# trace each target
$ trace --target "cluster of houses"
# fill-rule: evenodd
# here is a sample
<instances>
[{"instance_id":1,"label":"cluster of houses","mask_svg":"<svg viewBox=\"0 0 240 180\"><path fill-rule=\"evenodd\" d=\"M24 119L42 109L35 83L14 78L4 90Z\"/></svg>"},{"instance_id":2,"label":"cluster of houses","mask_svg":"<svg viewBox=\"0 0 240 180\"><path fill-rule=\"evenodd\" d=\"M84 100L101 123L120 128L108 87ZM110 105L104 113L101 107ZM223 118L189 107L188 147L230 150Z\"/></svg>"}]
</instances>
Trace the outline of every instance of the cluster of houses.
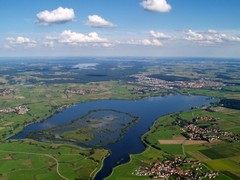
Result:
<instances>
[{"instance_id":1,"label":"cluster of houses","mask_svg":"<svg viewBox=\"0 0 240 180\"><path fill-rule=\"evenodd\" d=\"M144 94L154 92L158 92L163 89L159 87L143 87L141 88L135 88L132 90L132 94Z\"/></svg>"},{"instance_id":2,"label":"cluster of houses","mask_svg":"<svg viewBox=\"0 0 240 180\"><path fill-rule=\"evenodd\" d=\"M134 174L138 176L148 176L152 178L163 178L167 179L171 177L171 178L178 179L200 179L207 178L212 179L217 177L218 176L218 172L208 172L202 171L202 166L200 162L195 160L189 160L183 159L180 157L176 157L173 161L169 160L161 162L156 162L151 165L148 167L140 167L136 170L135 170Z\"/></svg>"},{"instance_id":3,"label":"cluster of houses","mask_svg":"<svg viewBox=\"0 0 240 180\"><path fill-rule=\"evenodd\" d=\"M25 105L18 105L20 106L10 108L0 109L0 113L17 113L18 115L22 115L26 114L29 110Z\"/></svg>"},{"instance_id":4,"label":"cluster of houses","mask_svg":"<svg viewBox=\"0 0 240 180\"><path fill-rule=\"evenodd\" d=\"M225 139L231 142L240 142L240 140L239 135L231 132L225 132L219 129L215 128L211 128L207 127L205 128L199 127L193 124L190 124L180 129L184 132L183 134L190 140L205 140L209 142L215 140L227 138Z\"/></svg>"},{"instance_id":5,"label":"cluster of houses","mask_svg":"<svg viewBox=\"0 0 240 180\"><path fill-rule=\"evenodd\" d=\"M148 73L141 73L143 74L138 74L130 76L136 79L136 82L128 82L129 84L133 84L137 85L144 86L144 89L140 88L139 89L139 93L141 93L147 91L156 91L159 89L164 89L183 88L202 88L206 87L217 88L221 88L223 85L223 83L215 81L211 81L203 78L198 80L180 81L179 80L173 81L168 81L156 78L150 77L152 75Z\"/></svg>"},{"instance_id":6,"label":"cluster of houses","mask_svg":"<svg viewBox=\"0 0 240 180\"><path fill-rule=\"evenodd\" d=\"M4 88L2 89L0 89L0 96L13 96L14 91L12 90L14 89Z\"/></svg>"},{"instance_id":7,"label":"cluster of houses","mask_svg":"<svg viewBox=\"0 0 240 180\"><path fill-rule=\"evenodd\" d=\"M212 122L215 122L220 119L218 118L216 118L208 116L196 116L193 120L197 122L198 121Z\"/></svg>"},{"instance_id":8,"label":"cluster of houses","mask_svg":"<svg viewBox=\"0 0 240 180\"><path fill-rule=\"evenodd\" d=\"M202 128L197 126L193 124L189 124L191 125L187 125L186 127L182 128L182 131L186 132L185 137L186 135L189 140L205 140L210 142L211 141L216 140L220 138L218 135L221 131L219 129L211 128Z\"/></svg>"},{"instance_id":9,"label":"cluster of houses","mask_svg":"<svg viewBox=\"0 0 240 180\"><path fill-rule=\"evenodd\" d=\"M92 89L65 89L64 92L66 94L74 94L81 95L90 94L94 92L96 90Z\"/></svg>"},{"instance_id":10,"label":"cluster of houses","mask_svg":"<svg viewBox=\"0 0 240 180\"><path fill-rule=\"evenodd\" d=\"M178 125L182 128L180 129L184 132L182 134L189 140L204 140L209 142L215 140L221 139L222 140L226 140L230 142L240 142L240 135L232 132L226 132L221 130L217 128L213 128L202 126L197 126L196 123L200 122L198 121L205 122L209 122L211 123L220 120L219 118L216 118L208 116L197 116L192 119L192 122L182 119L179 116L176 120L177 125Z\"/></svg>"}]
</instances>

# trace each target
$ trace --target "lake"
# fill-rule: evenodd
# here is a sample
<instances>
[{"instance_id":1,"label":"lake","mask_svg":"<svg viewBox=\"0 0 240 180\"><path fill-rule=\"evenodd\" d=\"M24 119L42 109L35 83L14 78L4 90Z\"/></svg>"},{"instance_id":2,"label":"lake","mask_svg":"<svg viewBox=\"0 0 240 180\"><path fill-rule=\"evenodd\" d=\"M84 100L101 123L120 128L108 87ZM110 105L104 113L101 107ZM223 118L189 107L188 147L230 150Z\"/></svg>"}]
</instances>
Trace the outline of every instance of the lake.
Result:
<instances>
[{"instance_id":1,"label":"lake","mask_svg":"<svg viewBox=\"0 0 240 180\"><path fill-rule=\"evenodd\" d=\"M139 153L144 151L145 147L141 139L142 135L147 132L157 118L166 114L187 110L193 107L207 105L216 100L212 99L202 96L195 96L191 95L187 96L183 95L171 95L163 97L151 97L139 100L101 100L82 103L72 106L56 114L42 122L26 126L22 132L10 138L13 139L21 139L26 137L30 131L35 131L44 130L55 127L61 125L68 124L69 122L74 120L85 115L90 111L101 109L111 109L131 114L140 118L140 120L138 121L129 128L121 140L114 143L102 147L111 150L111 155L105 159L103 167L94 179L103 179L111 174L113 168L120 164L125 163L129 161L129 154Z\"/></svg>"}]
</instances>

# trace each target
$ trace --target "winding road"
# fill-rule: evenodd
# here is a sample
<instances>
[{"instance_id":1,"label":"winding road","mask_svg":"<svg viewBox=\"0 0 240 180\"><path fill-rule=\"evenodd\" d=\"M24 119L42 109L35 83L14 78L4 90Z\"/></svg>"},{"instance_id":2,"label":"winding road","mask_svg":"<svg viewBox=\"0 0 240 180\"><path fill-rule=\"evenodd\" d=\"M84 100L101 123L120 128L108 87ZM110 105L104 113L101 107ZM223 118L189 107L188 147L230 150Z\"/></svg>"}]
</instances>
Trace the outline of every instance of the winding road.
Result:
<instances>
[{"instance_id":1,"label":"winding road","mask_svg":"<svg viewBox=\"0 0 240 180\"><path fill-rule=\"evenodd\" d=\"M59 164L58 160L54 157L48 154L35 153L25 152L11 151L0 150L0 154L1 152L4 153L10 153L21 154L34 155L43 156L53 159L56 163L57 166L56 169L58 175L65 180L71 180L61 174L59 171Z\"/></svg>"}]
</instances>

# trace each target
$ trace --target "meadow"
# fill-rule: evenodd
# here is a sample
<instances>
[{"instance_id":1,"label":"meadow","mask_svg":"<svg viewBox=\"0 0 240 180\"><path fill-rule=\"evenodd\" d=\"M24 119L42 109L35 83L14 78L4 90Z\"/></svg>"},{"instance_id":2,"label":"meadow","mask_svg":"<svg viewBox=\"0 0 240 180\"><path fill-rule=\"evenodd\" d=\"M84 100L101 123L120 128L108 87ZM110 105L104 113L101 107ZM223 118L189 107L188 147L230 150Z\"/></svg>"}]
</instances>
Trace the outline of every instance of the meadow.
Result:
<instances>
[{"instance_id":1,"label":"meadow","mask_svg":"<svg viewBox=\"0 0 240 180\"><path fill-rule=\"evenodd\" d=\"M88 179L89 177L93 177L100 168L102 160L107 156L109 152L103 149L85 149L77 146L69 145L55 144L43 143L31 140L25 140L15 141L11 141L1 144L0 145L0 179Z\"/></svg>"},{"instance_id":2,"label":"meadow","mask_svg":"<svg viewBox=\"0 0 240 180\"><path fill-rule=\"evenodd\" d=\"M204 108L199 108L187 111L164 116L155 121L155 122L149 131L142 136L142 139L145 143L147 147L145 151L140 154L131 155L131 160L126 164L121 165L115 168L112 174L106 179L120 179L123 177L126 179L146 179L146 176L139 177L134 175L134 171L141 166L149 166L152 162L162 161L166 159L170 159L176 156L179 156L196 159L204 164L206 170L219 171L220 175L215 179L238 179L240 176L240 164L239 166L240 158L239 156L240 152L240 147L239 143L231 143L223 140L209 143L183 145L185 144L161 144L158 140L170 140L183 137L179 126L175 122L179 119L183 119L188 122L191 122L194 116L207 116L217 118L220 120L216 122L216 126L224 130L231 132L239 133L238 124L240 120L239 111L237 110L219 107L211 107L212 112ZM122 171L125 172L123 176Z\"/></svg>"},{"instance_id":3,"label":"meadow","mask_svg":"<svg viewBox=\"0 0 240 180\"><path fill-rule=\"evenodd\" d=\"M195 94L219 98L217 103L205 108L199 108L164 116L158 119L147 133L142 136L142 140L147 146L146 150L140 154L131 155L131 161L115 168L112 174L108 179L146 179L146 177L135 176L133 172L140 166L145 166L157 161L171 158L178 156L197 159L203 163L207 169L221 171L217 179L236 179L240 178L239 167L239 144L231 143L223 139L219 142L199 144L163 144L160 140L169 141L184 138L181 130L176 121L180 119L190 123L195 116L208 116L218 119L215 123L199 122L199 126L215 127L228 132L240 134L240 111L234 108L233 103L239 105L240 95L240 77L239 73L240 65L237 61L229 59L194 59L190 58L178 59L153 59L150 64L148 58L139 60L135 58L124 61L110 59L103 61L96 58L68 58L66 59L55 59L51 62L47 59L28 59L19 61L18 59L0 61L0 93L9 88L14 93L6 95L0 95L0 109L11 108L24 104L29 110L26 114L20 115L14 112L6 113L0 113L0 162L0 179L82 179L93 178L102 165L102 160L108 155L108 151L101 149L83 149L75 146L44 143L31 140L23 140L8 142L8 138L18 133L27 125L42 121L66 108L75 104L89 101L105 99L139 99L151 96L163 96L167 94ZM173 82L176 86L168 89L160 88L156 91L138 94L136 90L150 87L137 84L132 75L147 73L147 77ZM179 88L178 84L182 82L191 82L196 80L207 81L209 80L223 84L221 87L187 88ZM81 64L88 63L89 60L96 65L91 69L82 69ZM90 91L84 94L66 93L68 89ZM76 139L80 141L93 138L87 133ZM76 132L69 132L62 135L68 138L76 137ZM84 129L76 129L81 132Z\"/></svg>"}]
</instances>

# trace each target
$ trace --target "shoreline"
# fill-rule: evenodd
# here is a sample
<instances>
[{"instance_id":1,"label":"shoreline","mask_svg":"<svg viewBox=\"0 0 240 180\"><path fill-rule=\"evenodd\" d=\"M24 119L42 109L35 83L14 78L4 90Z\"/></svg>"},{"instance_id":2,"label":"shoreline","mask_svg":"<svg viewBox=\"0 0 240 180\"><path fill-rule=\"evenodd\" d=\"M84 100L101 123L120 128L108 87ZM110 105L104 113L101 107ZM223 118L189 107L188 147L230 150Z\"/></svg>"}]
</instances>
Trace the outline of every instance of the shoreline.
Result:
<instances>
[{"instance_id":1,"label":"shoreline","mask_svg":"<svg viewBox=\"0 0 240 180\"><path fill-rule=\"evenodd\" d=\"M101 170L103 167L105 159L109 157L111 155L111 151L109 150L108 149L108 154L102 159L100 168L95 172L92 178L90 177L92 180L94 180L96 176ZM94 171L93 170L93 172L94 172Z\"/></svg>"},{"instance_id":2,"label":"shoreline","mask_svg":"<svg viewBox=\"0 0 240 180\"><path fill-rule=\"evenodd\" d=\"M150 129L154 124L159 117L154 119L152 124L149 126L148 130L144 132L144 134L141 134L141 140L145 147L145 149L143 151L145 150L147 146L146 146L145 142L142 141L142 136L149 131ZM104 164L104 161L103 162L102 160L101 169L100 169L93 175L95 176L97 175L100 170L101 170ZM88 103L86 101L84 102L82 102L74 104L73 106L76 106L78 104ZM152 96L148 97L150 96L141 98L140 99L148 98L152 98ZM103 99L106 100L116 100L114 99ZM177 96L182 94L176 94L173 96ZM105 160L107 157L109 157L109 154L108 156L103 159ZM205 97L207 96L200 95L200 96ZM131 101L137 100L135 99L133 100L129 100ZM157 96L160 97L164 97L162 96ZM128 101L128 100L124 99L123 102L124 100ZM98 100L96 101L100 101L102 100ZM71 107L70 105L69 109ZM182 95L185 96L187 95ZM189 109L191 108L190 106ZM187 96L189 96L188 94ZM60 113L59 111L58 113ZM134 122L133 124L135 124ZM124 162L123 164L125 164ZM121 163L120 165L122 165ZM116 167L118 167L117 165Z\"/></svg>"},{"instance_id":3,"label":"shoreline","mask_svg":"<svg viewBox=\"0 0 240 180\"><path fill-rule=\"evenodd\" d=\"M152 145L144 140L144 136L147 136L149 132L150 132L152 127L154 127L154 126L157 122L159 120L163 117L169 115L176 114L174 113L178 113L181 111L177 111L177 112L170 113L160 116L154 120L154 121L147 131L143 134L142 134L140 138L141 138L141 142L144 144L145 148L142 152L138 153L129 154L129 161L118 165L113 168L111 174L103 179L110 179L113 174L115 169L119 167L123 166L131 162L132 160L132 156L134 155L138 155L143 154L146 150L146 149L150 147L159 151L160 149L156 147L153 145ZM183 111L180 112L185 112L190 110L192 109L187 109ZM197 106L199 107L193 107L196 109L201 108L201 106ZM208 98L212 98L216 99L214 97L210 97ZM208 106L209 106L212 104L210 103ZM216 103L219 101L214 102ZM190 95L192 95L191 93Z\"/></svg>"},{"instance_id":4,"label":"shoreline","mask_svg":"<svg viewBox=\"0 0 240 180\"><path fill-rule=\"evenodd\" d=\"M144 153L148 147L150 147L154 149L162 151L157 147L156 148L153 144L153 146L145 140L144 139L148 134L149 133L150 133L152 126L153 128L155 124L156 124L159 119L165 116L170 115L177 113L178 113L180 112L176 112L172 113L169 113L159 117L155 119L151 126L149 127L148 131L141 135L141 142L144 144L145 148L142 152L134 154L129 154L130 160L128 162L121 164L118 165L114 167L110 175L104 178L105 179L106 179L110 178L113 174L115 169L119 167L127 164L131 162L132 160L132 156L135 155L139 155ZM189 96L189 95L198 96L202 96L206 97L204 95L194 94L177 93L177 94ZM207 98L211 99L215 99L217 100L213 103L216 104L214 103L219 103L219 98L214 97L206 96ZM192 109L188 109L181 112L186 112ZM200 106L199 107L195 107L193 108L198 109L202 107ZM210 104L207 106L211 106L211 102ZM174 95L176 95L175 93Z\"/></svg>"},{"instance_id":5,"label":"shoreline","mask_svg":"<svg viewBox=\"0 0 240 180\"><path fill-rule=\"evenodd\" d=\"M41 117L38 121L32 122L30 122L24 125L21 130L13 134L8 136L1 140L1 142L8 141L6 140L11 140L11 137L16 136L18 134L22 133L25 127L38 123L44 122L46 120L54 116L55 115L60 113L67 109L77 105L95 101L108 100L124 100L128 101L135 100L141 100L146 98L157 97L164 97L168 95L164 94L163 95L160 91L160 94L153 95L139 96L135 98L105 98L105 97L101 99L92 99L81 101L76 102L72 102L68 104L62 105L56 108L53 113L46 117L42 118ZM184 93L175 93L169 92L168 96L169 95L175 95L180 94L184 95Z\"/></svg>"}]
</instances>

